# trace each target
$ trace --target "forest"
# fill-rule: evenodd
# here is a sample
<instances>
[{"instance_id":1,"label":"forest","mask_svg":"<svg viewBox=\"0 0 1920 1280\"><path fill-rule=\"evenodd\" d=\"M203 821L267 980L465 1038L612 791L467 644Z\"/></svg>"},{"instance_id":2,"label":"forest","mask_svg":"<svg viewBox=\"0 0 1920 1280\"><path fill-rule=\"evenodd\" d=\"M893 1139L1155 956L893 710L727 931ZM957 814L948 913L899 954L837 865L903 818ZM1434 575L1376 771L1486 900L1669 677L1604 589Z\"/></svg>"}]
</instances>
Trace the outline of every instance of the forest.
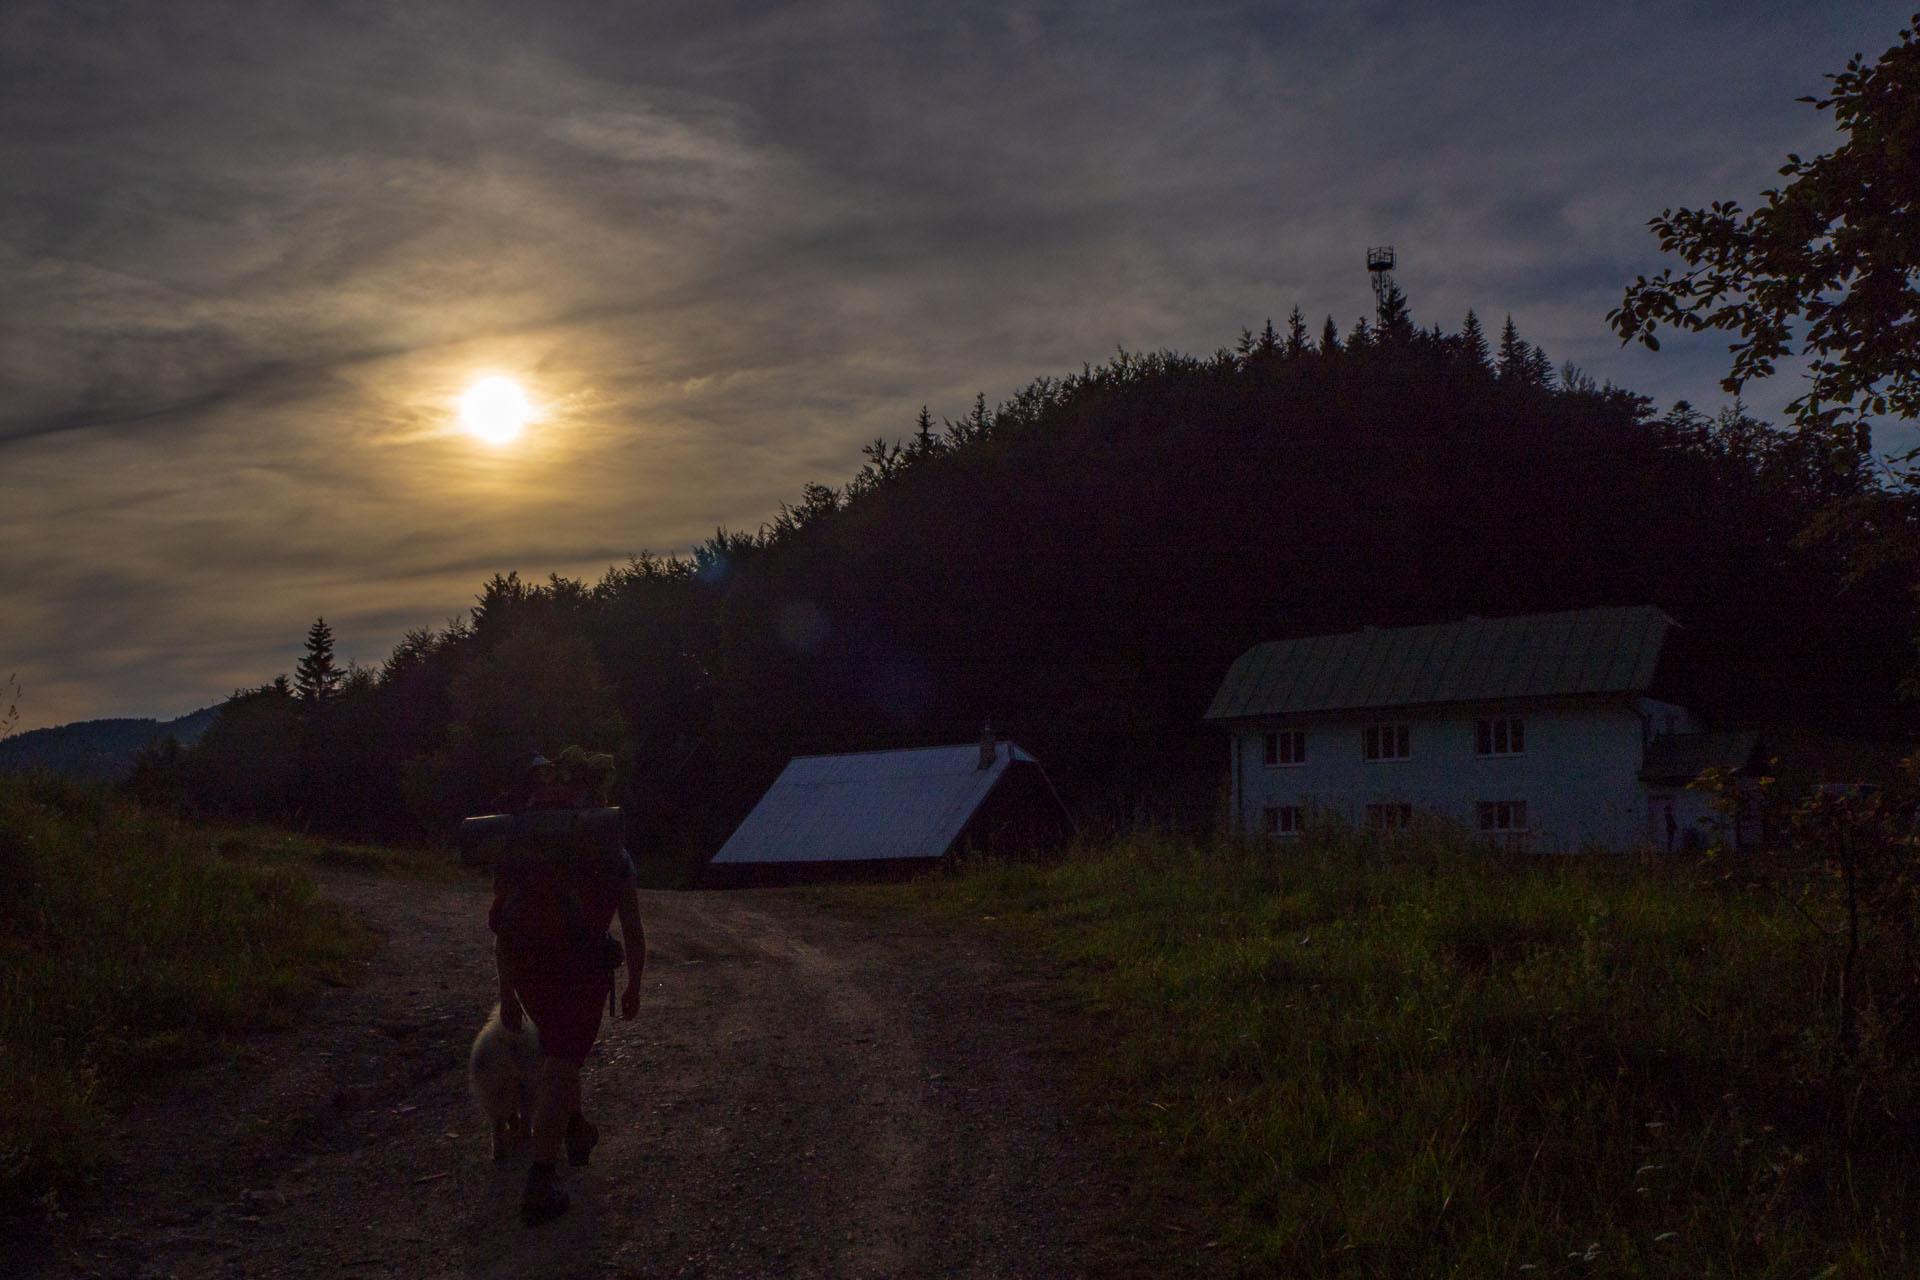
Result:
<instances>
[{"instance_id":1,"label":"forest","mask_svg":"<svg viewBox=\"0 0 1920 1280\"><path fill-rule=\"evenodd\" d=\"M1206 827L1225 783L1225 741L1200 719L1227 665L1251 643L1319 632L1612 604L1655 603L1678 621L1658 690L1725 727L1791 728L1874 737L1900 734L1916 624L1908 557L1885 553L1892 490L1868 451L1755 421L1737 403L1712 416L1682 402L1661 414L1645 398L1552 362L1508 323L1493 340L1470 312L1456 333L1416 326L1397 290L1370 321L1312 332L1298 311L1207 356L1125 353L948 420L923 410L904 436L867 444L864 464L839 487L812 482L756 531L720 530L685 555L638 554L597 581L495 574L465 617L413 630L378 667L338 663L326 621L315 621L296 672L235 693L196 746L147 752L128 784L136 795L196 817L269 821L348 838L439 841L462 815L489 810L525 754L574 744L615 753L638 858L709 855L792 755L970 741L988 724L1036 755L1082 820Z\"/></svg>"}]
</instances>

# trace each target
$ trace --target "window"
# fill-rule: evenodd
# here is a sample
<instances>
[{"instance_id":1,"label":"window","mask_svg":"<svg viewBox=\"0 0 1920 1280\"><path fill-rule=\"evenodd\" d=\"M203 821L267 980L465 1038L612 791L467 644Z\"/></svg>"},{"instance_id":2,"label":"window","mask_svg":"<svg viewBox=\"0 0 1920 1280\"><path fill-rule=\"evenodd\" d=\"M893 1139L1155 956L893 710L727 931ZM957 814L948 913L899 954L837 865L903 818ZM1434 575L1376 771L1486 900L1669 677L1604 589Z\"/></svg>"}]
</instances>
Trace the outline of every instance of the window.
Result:
<instances>
[{"instance_id":1,"label":"window","mask_svg":"<svg viewBox=\"0 0 1920 1280\"><path fill-rule=\"evenodd\" d=\"M1263 826L1266 834L1282 837L1297 837L1303 829L1302 812L1299 806L1266 807L1263 811Z\"/></svg>"},{"instance_id":2,"label":"window","mask_svg":"<svg viewBox=\"0 0 1920 1280\"><path fill-rule=\"evenodd\" d=\"M1410 803L1376 803L1366 805L1367 826L1374 833L1388 834L1406 831L1412 824L1412 807Z\"/></svg>"},{"instance_id":3,"label":"window","mask_svg":"<svg viewBox=\"0 0 1920 1280\"><path fill-rule=\"evenodd\" d=\"M1264 737L1264 764L1268 766L1297 765L1306 763L1305 733L1301 731L1268 732Z\"/></svg>"},{"instance_id":4,"label":"window","mask_svg":"<svg viewBox=\"0 0 1920 1280\"><path fill-rule=\"evenodd\" d=\"M1364 749L1365 759L1370 761L1403 759L1410 758L1409 725L1403 724L1367 725L1364 731Z\"/></svg>"},{"instance_id":5,"label":"window","mask_svg":"<svg viewBox=\"0 0 1920 1280\"><path fill-rule=\"evenodd\" d=\"M1477 804L1478 828L1484 832L1526 831L1527 827L1526 802L1513 800L1509 801L1484 801Z\"/></svg>"},{"instance_id":6,"label":"window","mask_svg":"<svg viewBox=\"0 0 1920 1280\"><path fill-rule=\"evenodd\" d=\"M1520 754L1524 752L1524 721L1519 718L1496 718L1476 720L1476 754L1483 756Z\"/></svg>"}]
</instances>

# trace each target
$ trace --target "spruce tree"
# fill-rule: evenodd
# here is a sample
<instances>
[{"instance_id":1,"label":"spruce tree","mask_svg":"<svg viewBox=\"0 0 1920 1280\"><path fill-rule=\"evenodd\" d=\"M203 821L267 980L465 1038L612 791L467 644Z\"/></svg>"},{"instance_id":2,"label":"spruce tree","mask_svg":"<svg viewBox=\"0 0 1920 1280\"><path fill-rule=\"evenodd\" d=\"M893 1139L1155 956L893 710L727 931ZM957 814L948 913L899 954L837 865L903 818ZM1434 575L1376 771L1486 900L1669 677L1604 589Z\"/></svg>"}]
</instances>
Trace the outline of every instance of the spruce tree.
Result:
<instances>
[{"instance_id":1,"label":"spruce tree","mask_svg":"<svg viewBox=\"0 0 1920 1280\"><path fill-rule=\"evenodd\" d=\"M1531 349L1519 335L1510 313L1503 328L1496 360L1496 373L1504 381L1527 381L1531 359Z\"/></svg>"},{"instance_id":2,"label":"spruce tree","mask_svg":"<svg viewBox=\"0 0 1920 1280\"><path fill-rule=\"evenodd\" d=\"M1536 344L1532 347L1528 362L1528 381L1533 385L1544 387L1552 387L1554 378L1554 367L1544 348Z\"/></svg>"},{"instance_id":3,"label":"spruce tree","mask_svg":"<svg viewBox=\"0 0 1920 1280\"><path fill-rule=\"evenodd\" d=\"M1377 320L1376 333L1383 341L1408 341L1413 335L1413 326L1405 295L1396 283L1389 282L1377 308Z\"/></svg>"},{"instance_id":4,"label":"spruce tree","mask_svg":"<svg viewBox=\"0 0 1920 1280\"><path fill-rule=\"evenodd\" d=\"M1475 312L1470 309L1466 314L1459 336L1461 353L1474 365L1483 370L1490 369L1490 351L1484 332Z\"/></svg>"},{"instance_id":5,"label":"spruce tree","mask_svg":"<svg viewBox=\"0 0 1920 1280\"><path fill-rule=\"evenodd\" d=\"M1309 348L1308 333L1301 310L1295 305L1289 313L1287 331L1286 350L1289 357L1299 357Z\"/></svg>"},{"instance_id":6,"label":"spruce tree","mask_svg":"<svg viewBox=\"0 0 1920 1280\"><path fill-rule=\"evenodd\" d=\"M1262 332L1259 336L1256 343L1256 350L1261 356L1270 357L1275 354L1279 347L1279 341L1269 316L1266 321Z\"/></svg>"},{"instance_id":7,"label":"spruce tree","mask_svg":"<svg viewBox=\"0 0 1920 1280\"><path fill-rule=\"evenodd\" d=\"M1326 318L1322 332L1319 347L1321 355L1330 355L1338 353L1341 349L1337 328L1334 318L1329 314Z\"/></svg>"},{"instance_id":8,"label":"spruce tree","mask_svg":"<svg viewBox=\"0 0 1920 1280\"><path fill-rule=\"evenodd\" d=\"M327 701L337 694L345 674L335 663L333 633L324 618L320 616L307 633L305 654L297 665L294 680L294 694L300 701L313 705Z\"/></svg>"}]
</instances>

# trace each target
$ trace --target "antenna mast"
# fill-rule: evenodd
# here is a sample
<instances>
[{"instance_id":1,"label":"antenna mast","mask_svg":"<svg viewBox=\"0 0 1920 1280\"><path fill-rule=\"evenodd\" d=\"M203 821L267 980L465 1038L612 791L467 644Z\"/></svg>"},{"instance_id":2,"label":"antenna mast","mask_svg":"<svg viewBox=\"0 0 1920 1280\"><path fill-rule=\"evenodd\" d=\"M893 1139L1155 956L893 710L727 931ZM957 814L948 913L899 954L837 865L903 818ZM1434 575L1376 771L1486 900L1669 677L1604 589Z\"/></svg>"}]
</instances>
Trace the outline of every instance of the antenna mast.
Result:
<instances>
[{"instance_id":1,"label":"antenna mast","mask_svg":"<svg viewBox=\"0 0 1920 1280\"><path fill-rule=\"evenodd\" d=\"M1386 320L1387 301L1393 286L1392 272L1395 266L1395 255L1393 246L1368 247L1366 255L1366 263L1376 301L1376 319L1384 328Z\"/></svg>"}]
</instances>

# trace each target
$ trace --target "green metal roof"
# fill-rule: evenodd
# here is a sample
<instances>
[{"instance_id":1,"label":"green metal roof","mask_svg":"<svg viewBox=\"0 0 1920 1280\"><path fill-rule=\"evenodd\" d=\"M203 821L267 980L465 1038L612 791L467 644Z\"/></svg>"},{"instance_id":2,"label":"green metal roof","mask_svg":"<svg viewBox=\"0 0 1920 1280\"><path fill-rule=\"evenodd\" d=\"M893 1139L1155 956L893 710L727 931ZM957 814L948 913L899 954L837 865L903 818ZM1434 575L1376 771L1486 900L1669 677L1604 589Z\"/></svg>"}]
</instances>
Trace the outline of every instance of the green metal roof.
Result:
<instances>
[{"instance_id":1,"label":"green metal roof","mask_svg":"<svg viewBox=\"0 0 1920 1280\"><path fill-rule=\"evenodd\" d=\"M1590 694L1643 693L1650 688L1664 637L1674 621L1654 606L1631 606L1360 631L1256 644L1230 668L1205 717L1210 720L1316 712Z\"/></svg>"}]
</instances>

